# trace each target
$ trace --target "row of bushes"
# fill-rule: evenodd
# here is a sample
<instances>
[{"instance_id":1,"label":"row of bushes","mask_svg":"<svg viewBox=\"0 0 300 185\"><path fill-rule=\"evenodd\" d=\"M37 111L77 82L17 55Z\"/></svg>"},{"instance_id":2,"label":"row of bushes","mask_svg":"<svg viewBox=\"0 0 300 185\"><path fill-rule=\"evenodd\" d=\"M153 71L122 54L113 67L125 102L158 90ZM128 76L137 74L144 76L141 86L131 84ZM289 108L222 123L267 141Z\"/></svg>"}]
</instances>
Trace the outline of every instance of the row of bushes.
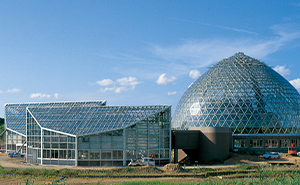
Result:
<instances>
[{"instance_id":1,"label":"row of bushes","mask_svg":"<svg viewBox=\"0 0 300 185\"><path fill-rule=\"evenodd\" d=\"M95 171L91 170L81 170L63 169L59 170L53 169L40 169L26 168L22 169L14 168L5 168L1 166L0 167L0 174L17 175L22 175L41 176L68 176L87 175L95 174L100 175L111 175L111 172L108 170L99 170Z\"/></svg>"},{"instance_id":2,"label":"row of bushes","mask_svg":"<svg viewBox=\"0 0 300 185\"><path fill-rule=\"evenodd\" d=\"M68 169L63 169L59 170L55 169L42 169L26 168L22 169L16 168L5 168L0 165L0 174L17 175L41 176L98 176L102 176L121 175L125 175L134 173L136 174L138 170L132 170L131 167L106 169L95 170L91 170L87 169L86 170ZM257 165L253 166L254 165L247 165L239 165L235 167L221 168L217 169L209 168L202 168L199 166L189 170L185 170L185 173L199 174L203 173L214 174L226 174L228 171L228 174L232 174L232 172L243 174L257 172L265 176L269 173L276 173L280 174L283 173L287 173L287 171L276 171L272 165L270 165L270 169L265 170L261 167ZM295 170L288 173L292 173L300 176L300 170L299 169ZM154 174L157 172L150 172L150 174ZM144 174L142 172L138 174Z\"/></svg>"}]
</instances>

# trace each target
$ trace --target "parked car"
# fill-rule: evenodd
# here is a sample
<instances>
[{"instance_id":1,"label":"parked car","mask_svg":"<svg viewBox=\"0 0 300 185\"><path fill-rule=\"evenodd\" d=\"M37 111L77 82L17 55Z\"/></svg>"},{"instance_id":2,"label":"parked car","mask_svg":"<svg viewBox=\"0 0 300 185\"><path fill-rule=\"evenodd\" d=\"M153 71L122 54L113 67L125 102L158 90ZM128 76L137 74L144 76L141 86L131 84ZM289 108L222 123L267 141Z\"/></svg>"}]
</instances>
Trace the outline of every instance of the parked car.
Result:
<instances>
[{"instance_id":1,"label":"parked car","mask_svg":"<svg viewBox=\"0 0 300 185\"><path fill-rule=\"evenodd\" d=\"M131 160L131 162L127 165L130 166L140 166L149 164L154 165L155 165L155 162L153 158L150 158L146 157L144 158L135 160Z\"/></svg>"},{"instance_id":2,"label":"parked car","mask_svg":"<svg viewBox=\"0 0 300 185\"><path fill-rule=\"evenodd\" d=\"M277 152L271 152L266 154L265 155L264 153L263 158L268 159L278 159L282 157L282 155Z\"/></svg>"},{"instance_id":3,"label":"parked car","mask_svg":"<svg viewBox=\"0 0 300 185\"><path fill-rule=\"evenodd\" d=\"M15 153L9 153L8 156L12 158L21 157L21 158L25 158L26 155L24 154L13 152Z\"/></svg>"},{"instance_id":4,"label":"parked car","mask_svg":"<svg viewBox=\"0 0 300 185\"><path fill-rule=\"evenodd\" d=\"M298 151L297 156L300 156L300 152L299 153Z\"/></svg>"}]
</instances>

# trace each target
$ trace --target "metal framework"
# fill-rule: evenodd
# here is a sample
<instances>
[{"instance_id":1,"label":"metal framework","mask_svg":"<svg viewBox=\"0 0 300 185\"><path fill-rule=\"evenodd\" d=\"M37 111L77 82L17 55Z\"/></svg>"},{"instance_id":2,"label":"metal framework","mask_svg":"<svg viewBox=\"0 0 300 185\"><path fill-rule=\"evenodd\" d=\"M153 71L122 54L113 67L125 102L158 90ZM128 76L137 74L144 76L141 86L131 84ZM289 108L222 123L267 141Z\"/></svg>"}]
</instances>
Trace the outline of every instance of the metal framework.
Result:
<instances>
[{"instance_id":1,"label":"metal framework","mask_svg":"<svg viewBox=\"0 0 300 185\"><path fill-rule=\"evenodd\" d=\"M57 107L53 107L29 107L28 110L41 126L41 127L69 134L76 136L89 135L107 131L115 130L127 127L154 114L163 110L169 106L105 106L99 107L79 106Z\"/></svg>"},{"instance_id":2,"label":"metal framework","mask_svg":"<svg viewBox=\"0 0 300 185\"><path fill-rule=\"evenodd\" d=\"M7 135L15 134L11 136L11 143L14 143L13 137L17 137L22 135L22 140L18 143L23 143L25 138L27 138L27 161L34 164L51 165L88 166L124 166L133 158L144 157L149 156L154 158L157 164L169 163L170 159L170 140L171 118L171 106L162 105L144 106L104 106L103 102L97 101L95 103L89 102L56 103L10 104L6 104L6 116L10 118L7 126L23 125L25 116L25 136L7 128L11 132Z\"/></svg>"},{"instance_id":3,"label":"metal framework","mask_svg":"<svg viewBox=\"0 0 300 185\"><path fill-rule=\"evenodd\" d=\"M44 102L38 103L21 103L9 104L5 104L5 127L11 129L20 134L26 135L26 108L29 107L37 107L41 108L42 107L46 108L53 107L61 107L86 106L104 106L106 105L106 101L101 100L99 101L92 101L72 102L52 102L42 103Z\"/></svg>"},{"instance_id":4,"label":"metal framework","mask_svg":"<svg viewBox=\"0 0 300 185\"><path fill-rule=\"evenodd\" d=\"M221 61L209 68L210 69L190 85L181 98L176 108L173 120L173 127L177 129L186 129L190 127L229 127L234 135L241 134L261 135L264 134L300 134L300 96L296 89L284 78L267 65L254 58L247 56L242 53L238 53Z\"/></svg>"}]
</instances>

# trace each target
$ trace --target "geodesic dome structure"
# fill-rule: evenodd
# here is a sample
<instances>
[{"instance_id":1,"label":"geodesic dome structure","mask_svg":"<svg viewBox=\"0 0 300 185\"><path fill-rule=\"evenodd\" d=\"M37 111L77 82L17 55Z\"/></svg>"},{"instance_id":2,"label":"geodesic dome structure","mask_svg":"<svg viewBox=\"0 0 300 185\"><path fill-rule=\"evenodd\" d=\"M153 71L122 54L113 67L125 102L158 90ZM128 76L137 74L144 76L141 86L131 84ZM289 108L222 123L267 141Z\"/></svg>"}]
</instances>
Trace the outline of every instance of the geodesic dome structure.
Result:
<instances>
[{"instance_id":1,"label":"geodesic dome structure","mask_svg":"<svg viewBox=\"0 0 300 185\"><path fill-rule=\"evenodd\" d=\"M189 86L179 101L177 105L173 119L173 128L178 129L187 129L191 127L229 127L233 134L300 134L300 96L297 90L284 78L266 64L254 58L244 55L244 53L238 53L221 61L209 68L209 70L201 76Z\"/></svg>"}]
</instances>

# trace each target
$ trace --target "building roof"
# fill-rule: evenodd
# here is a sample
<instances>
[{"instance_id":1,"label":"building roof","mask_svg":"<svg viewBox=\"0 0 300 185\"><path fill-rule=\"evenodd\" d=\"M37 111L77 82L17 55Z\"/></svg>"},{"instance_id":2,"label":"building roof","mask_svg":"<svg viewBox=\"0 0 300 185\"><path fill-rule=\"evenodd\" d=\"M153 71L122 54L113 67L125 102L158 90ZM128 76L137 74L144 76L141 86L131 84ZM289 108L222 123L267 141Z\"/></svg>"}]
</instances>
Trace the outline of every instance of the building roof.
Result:
<instances>
[{"instance_id":1,"label":"building roof","mask_svg":"<svg viewBox=\"0 0 300 185\"><path fill-rule=\"evenodd\" d=\"M83 106L81 107L90 106L88 107L97 106L105 106L106 104L106 100L100 100L96 101L91 101L71 102L53 102L43 103L45 102L37 103L16 103L6 104L5 107L5 122L6 128L12 129L13 130L21 134L26 135L26 108L29 107L39 107L37 108L46 107L62 107Z\"/></svg>"},{"instance_id":2,"label":"building roof","mask_svg":"<svg viewBox=\"0 0 300 185\"><path fill-rule=\"evenodd\" d=\"M171 107L170 106L162 105L156 106L91 106L92 107L85 106L53 107L29 107L28 110L36 120L43 128L57 131L65 133L79 136L84 135L94 134L107 131L121 129L130 126L155 114L163 111Z\"/></svg>"},{"instance_id":3,"label":"building roof","mask_svg":"<svg viewBox=\"0 0 300 185\"><path fill-rule=\"evenodd\" d=\"M245 55L240 52L215 64L206 72L191 84L182 96L177 105L173 119L173 127L184 129L191 127L229 127L234 134L300 134L300 96L297 90L283 77L263 62Z\"/></svg>"}]
</instances>

